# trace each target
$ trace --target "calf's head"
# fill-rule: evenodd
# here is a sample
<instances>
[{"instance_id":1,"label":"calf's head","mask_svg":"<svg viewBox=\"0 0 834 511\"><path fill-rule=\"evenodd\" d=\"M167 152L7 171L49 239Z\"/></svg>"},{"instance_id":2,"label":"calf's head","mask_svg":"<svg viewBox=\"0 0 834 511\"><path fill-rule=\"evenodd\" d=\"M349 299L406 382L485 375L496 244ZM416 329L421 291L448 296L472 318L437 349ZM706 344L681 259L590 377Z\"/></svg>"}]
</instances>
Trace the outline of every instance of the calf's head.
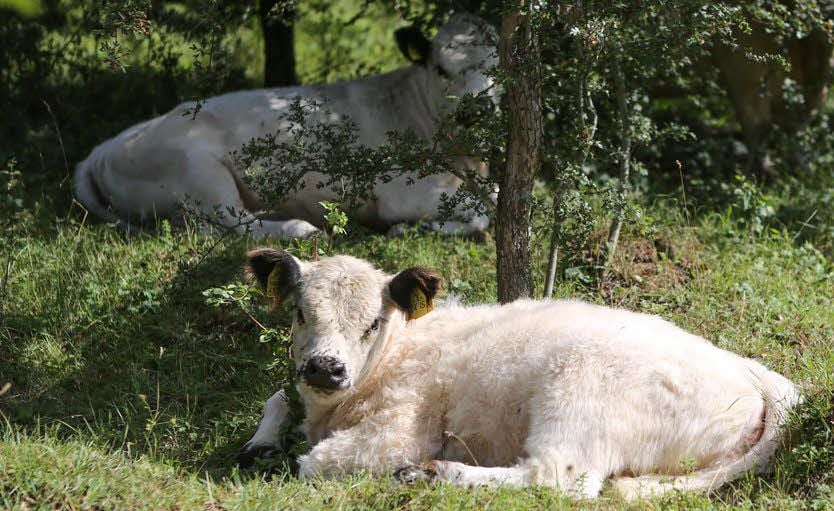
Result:
<instances>
[{"instance_id":1,"label":"calf's head","mask_svg":"<svg viewBox=\"0 0 834 511\"><path fill-rule=\"evenodd\" d=\"M293 302L294 320L292 334L292 353L298 373L298 381L307 398L326 403L338 402L360 379L374 362L373 354L381 349L390 334L392 322L401 321L404 313L406 318L416 317L430 309L432 300L440 288L440 277L420 268L411 268L392 276L376 269L368 262L348 256L337 256L314 262L303 262L281 249L261 248L248 252L245 274L274 300L280 303Z\"/></svg>"},{"instance_id":2,"label":"calf's head","mask_svg":"<svg viewBox=\"0 0 834 511\"><path fill-rule=\"evenodd\" d=\"M495 110L498 100L494 80L487 72L497 65L497 33L494 28L478 17L468 14L456 14L440 28L434 38L430 40L414 27L400 28L395 34L400 51L412 62L426 69L428 101L440 116L449 114L456 105L454 98L460 98L467 94L475 95L472 101L468 102L464 111L465 117L474 116ZM465 125L465 119L459 117L459 121Z\"/></svg>"}]
</instances>

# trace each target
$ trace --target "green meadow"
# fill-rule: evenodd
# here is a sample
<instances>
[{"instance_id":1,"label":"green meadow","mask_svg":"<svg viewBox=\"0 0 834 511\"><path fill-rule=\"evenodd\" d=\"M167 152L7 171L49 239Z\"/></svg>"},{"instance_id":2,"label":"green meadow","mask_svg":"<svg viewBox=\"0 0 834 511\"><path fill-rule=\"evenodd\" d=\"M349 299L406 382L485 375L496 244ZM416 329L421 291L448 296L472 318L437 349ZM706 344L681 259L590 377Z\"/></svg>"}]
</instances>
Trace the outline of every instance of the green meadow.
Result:
<instances>
[{"instance_id":1,"label":"green meadow","mask_svg":"<svg viewBox=\"0 0 834 511\"><path fill-rule=\"evenodd\" d=\"M124 71L102 73L97 88L63 79L65 71L53 70L42 98L33 99L33 120L18 122L14 142L0 145L0 185L5 186L0 203L0 509L203 509L207 510L304 509L779 509L834 510L834 179L830 171L801 177L774 177L765 184L736 177L735 163L715 160L711 179L653 181L644 177L629 199L642 211L638 220L628 221L608 272L599 271L608 219L603 203L593 203L593 233L586 248L575 252L557 282L554 297L577 299L660 315L726 349L758 360L799 384L805 400L790 419L790 434L769 473L748 476L708 494L671 494L646 502L625 503L609 489L597 501L576 501L550 489L473 489L421 484L411 487L360 474L338 481L298 481L291 456L241 469L235 457L256 428L264 401L287 382L286 337L291 318L256 297L251 302L211 303L205 291L241 283L244 253L257 245L281 246L309 259L310 245L223 235L161 221L154 229L130 234L95 219L72 199L71 170L94 145L133 123L163 111L154 80L162 71L142 65L154 44L136 43ZM368 231L350 222L347 234L321 245L322 251L359 256L392 273L415 264L435 269L444 277L444 293L473 304L496 301L495 248L491 235L480 241L413 230L398 238ZM372 6L365 21L326 36L342 42L321 53L329 21L310 14L297 26L299 74L303 81L333 80L392 69L402 64L389 33L395 17ZM256 25L236 33L236 82L247 88L260 80L260 53L248 49L258 36ZM544 206L534 219L534 272L540 297L548 260ZM86 38L70 42L79 61L96 58L96 41ZM189 60L182 57L175 67L186 74ZM340 2L348 14L360 2ZM547 192L541 187L536 196L547 204ZM276 331L264 336L261 324Z\"/></svg>"}]
</instances>

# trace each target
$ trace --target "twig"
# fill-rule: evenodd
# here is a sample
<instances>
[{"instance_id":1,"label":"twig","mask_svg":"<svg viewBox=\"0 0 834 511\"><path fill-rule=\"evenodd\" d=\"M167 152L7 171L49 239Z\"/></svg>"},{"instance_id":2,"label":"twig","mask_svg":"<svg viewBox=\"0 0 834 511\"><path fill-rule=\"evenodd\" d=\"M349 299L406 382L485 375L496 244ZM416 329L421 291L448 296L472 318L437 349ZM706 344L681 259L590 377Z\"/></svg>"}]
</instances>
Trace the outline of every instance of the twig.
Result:
<instances>
[{"instance_id":1,"label":"twig","mask_svg":"<svg viewBox=\"0 0 834 511\"><path fill-rule=\"evenodd\" d=\"M445 439L453 438L462 444L467 451L473 462L476 466L480 466L476 458L466 443L458 436L454 432L450 431L443 431L443 435Z\"/></svg>"},{"instance_id":2,"label":"twig","mask_svg":"<svg viewBox=\"0 0 834 511\"><path fill-rule=\"evenodd\" d=\"M14 259L11 253L7 262L5 272L2 281L2 286L0 286L0 316L2 316L3 310L2 305L5 301L7 285L12 268L14 264Z\"/></svg>"},{"instance_id":3,"label":"twig","mask_svg":"<svg viewBox=\"0 0 834 511\"><path fill-rule=\"evenodd\" d=\"M468 176L453 167L451 167L449 171L453 175L462 180L468 189L480 199L483 205L490 213L494 213L497 208L490 194L487 192Z\"/></svg>"},{"instance_id":4,"label":"twig","mask_svg":"<svg viewBox=\"0 0 834 511\"><path fill-rule=\"evenodd\" d=\"M682 173L682 165L679 160L675 160L675 163L679 172L679 174L681 185L681 190L686 218L688 227L691 227L690 218L690 214L688 210L687 200L685 190L684 179Z\"/></svg>"},{"instance_id":5,"label":"twig","mask_svg":"<svg viewBox=\"0 0 834 511\"><path fill-rule=\"evenodd\" d=\"M793 237L794 242L800 236L805 227L808 227L812 229L815 227L809 223L817 214L818 210L815 209L811 214L804 222L800 222L801 227Z\"/></svg>"},{"instance_id":6,"label":"twig","mask_svg":"<svg viewBox=\"0 0 834 511\"><path fill-rule=\"evenodd\" d=\"M66 172L66 176L59 185L61 188L65 182L70 178L70 172L67 158L60 130L56 119L53 113L49 104L43 99L43 103L47 110L50 115L54 125L64 161Z\"/></svg>"},{"instance_id":7,"label":"twig","mask_svg":"<svg viewBox=\"0 0 834 511\"><path fill-rule=\"evenodd\" d=\"M318 259L318 236L313 237L313 248L312 261L317 263Z\"/></svg>"},{"instance_id":8,"label":"twig","mask_svg":"<svg viewBox=\"0 0 834 511\"><path fill-rule=\"evenodd\" d=\"M245 308L241 307L241 308L246 315L259 327L264 331L268 331L268 328L266 327L260 322L248 311Z\"/></svg>"},{"instance_id":9,"label":"twig","mask_svg":"<svg viewBox=\"0 0 834 511\"><path fill-rule=\"evenodd\" d=\"M196 216L202 221L218 228L223 231L221 235L217 237L210 247L203 252L200 253L200 257L196 263L185 271L186 276L191 273L202 264L205 259L212 253L221 242L238 228L242 226L248 226L260 220L256 216L245 220L238 219L237 225L225 226L211 219L208 215L197 214ZM184 218L188 215L189 211L194 211L183 207L183 212Z\"/></svg>"},{"instance_id":10,"label":"twig","mask_svg":"<svg viewBox=\"0 0 834 511\"><path fill-rule=\"evenodd\" d=\"M228 235L234 231L237 226L226 228L224 232L220 235L208 249L201 253L200 252L200 257L196 263L189 268L184 271L185 275L193 273L214 250Z\"/></svg>"},{"instance_id":11,"label":"twig","mask_svg":"<svg viewBox=\"0 0 834 511\"><path fill-rule=\"evenodd\" d=\"M73 197L72 202L72 206L77 205L83 210L84 214L74 239L76 243L86 223L87 217L88 219L89 212L86 207L75 199Z\"/></svg>"},{"instance_id":12,"label":"twig","mask_svg":"<svg viewBox=\"0 0 834 511\"><path fill-rule=\"evenodd\" d=\"M631 140L628 107L626 93L624 72L618 58L614 63L616 96L620 126L619 132L621 145L620 166L620 191L625 202L629 188L630 163L631 155ZM605 271L607 274L617 247L623 221L623 213L622 208L615 215L606 245L607 249Z\"/></svg>"}]
</instances>

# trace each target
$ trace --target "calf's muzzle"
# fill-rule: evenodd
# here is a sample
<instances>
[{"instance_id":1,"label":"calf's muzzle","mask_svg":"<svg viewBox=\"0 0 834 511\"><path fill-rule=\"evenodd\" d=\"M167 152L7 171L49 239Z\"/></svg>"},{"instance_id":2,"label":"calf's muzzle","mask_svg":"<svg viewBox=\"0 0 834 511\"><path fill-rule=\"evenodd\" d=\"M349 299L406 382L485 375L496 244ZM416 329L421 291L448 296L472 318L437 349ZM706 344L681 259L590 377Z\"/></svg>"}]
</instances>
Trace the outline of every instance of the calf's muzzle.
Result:
<instances>
[{"instance_id":1,"label":"calf's muzzle","mask_svg":"<svg viewBox=\"0 0 834 511\"><path fill-rule=\"evenodd\" d=\"M302 366L299 370L299 374L309 386L324 390L335 390L343 387L348 378L347 370L344 363L333 357L327 356L313 356L306 362Z\"/></svg>"}]
</instances>

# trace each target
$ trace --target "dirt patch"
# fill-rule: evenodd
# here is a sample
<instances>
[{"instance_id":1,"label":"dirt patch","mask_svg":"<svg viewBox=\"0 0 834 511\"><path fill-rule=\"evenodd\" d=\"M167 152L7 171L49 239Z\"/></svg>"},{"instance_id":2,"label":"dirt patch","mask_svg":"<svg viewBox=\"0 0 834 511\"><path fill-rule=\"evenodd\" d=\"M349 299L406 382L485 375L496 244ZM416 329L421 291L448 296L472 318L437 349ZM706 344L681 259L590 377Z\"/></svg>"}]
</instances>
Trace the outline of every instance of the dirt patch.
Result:
<instances>
[{"instance_id":1,"label":"dirt patch","mask_svg":"<svg viewBox=\"0 0 834 511\"><path fill-rule=\"evenodd\" d=\"M685 235L673 237L665 234L660 234L650 237L641 237L623 233L620 238L618 247L604 282L600 282L601 290L607 294L611 292L617 287L638 287L647 291L655 291L671 289L686 284L696 277L699 271L706 266L697 256L698 251L696 240ZM584 253L587 262L601 267L604 263L603 256L608 229L601 229L593 235L592 239L594 248Z\"/></svg>"},{"instance_id":2,"label":"dirt patch","mask_svg":"<svg viewBox=\"0 0 834 511\"><path fill-rule=\"evenodd\" d=\"M679 251L675 249L664 239L631 238L623 241L620 248L620 254L615 256L615 261L612 268L627 282L632 284L637 283L653 289L669 289L686 283L694 277L692 260L688 257L679 255Z\"/></svg>"}]
</instances>

